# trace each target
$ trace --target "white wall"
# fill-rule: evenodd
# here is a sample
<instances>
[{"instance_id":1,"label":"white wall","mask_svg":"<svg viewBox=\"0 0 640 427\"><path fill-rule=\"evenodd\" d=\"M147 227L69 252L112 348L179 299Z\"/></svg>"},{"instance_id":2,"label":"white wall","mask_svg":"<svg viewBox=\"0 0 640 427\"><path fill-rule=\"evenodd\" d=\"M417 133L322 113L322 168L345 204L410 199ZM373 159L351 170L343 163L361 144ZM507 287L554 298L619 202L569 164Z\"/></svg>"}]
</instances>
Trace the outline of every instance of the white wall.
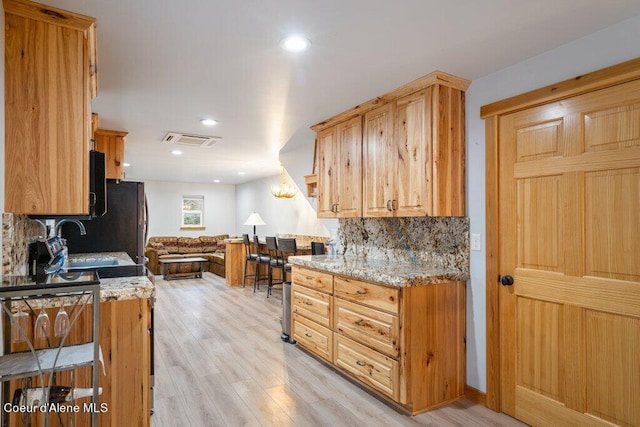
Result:
<instances>
[{"instance_id":1,"label":"white wall","mask_svg":"<svg viewBox=\"0 0 640 427\"><path fill-rule=\"evenodd\" d=\"M159 181L145 181L145 189L149 210L149 237L158 236L183 236L196 237L202 235L235 234L236 226L235 185L186 183ZM183 195L204 195L204 222L205 230L180 230L181 224L181 204Z\"/></svg>"},{"instance_id":2,"label":"white wall","mask_svg":"<svg viewBox=\"0 0 640 427\"><path fill-rule=\"evenodd\" d=\"M471 233L480 233L484 242L486 237L485 222L485 134L484 123L479 116L480 106L541 87L640 56L640 17L635 17L497 72L473 81L466 97L467 137L467 198ZM467 384L486 392L486 305L485 292L486 254L484 250L480 252L471 252L471 279L468 283L467 306Z\"/></svg>"},{"instance_id":3,"label":"white wall","mask_svg":"<svg viewBox=\"0 0 640 427\"><path fill-rule=\"evenodd\" d=\"M300 144L297 148L281 151L279 158L282 164L286 169L290 176L302 191L306 194L306 185L304 176L312 173L315 142L315 133L310 130L307 132L298 132L295 137L302 141L293 139L289 143ZM339 224L337 219L320 219L319 221L325 226L331 237L336 237ZM317 212L317 198L307 198L308 204ZM308 233L298 233L302 235Z\"/></svg>"},{"instance_id":4,"label":"white wall","mask_svg":"<svg viewBox=\"0 0 640 427\"><path fill-rule=\"evenodd\" d=\"M271 194L271 187L280 183L281 175L256 180L236 186L236 234L253 234L253 226L243 225L251 212L258 212L266 225L256 227L256 233L260 236L281 234L297 234L329 236L329 232L322 222L316 218L316 212L312 207L307 199L303 190L299 188L297 195L291 199L278 199ZM287 173L287 181L290 185L295 183Z\"/></svg>"}]
</instances>

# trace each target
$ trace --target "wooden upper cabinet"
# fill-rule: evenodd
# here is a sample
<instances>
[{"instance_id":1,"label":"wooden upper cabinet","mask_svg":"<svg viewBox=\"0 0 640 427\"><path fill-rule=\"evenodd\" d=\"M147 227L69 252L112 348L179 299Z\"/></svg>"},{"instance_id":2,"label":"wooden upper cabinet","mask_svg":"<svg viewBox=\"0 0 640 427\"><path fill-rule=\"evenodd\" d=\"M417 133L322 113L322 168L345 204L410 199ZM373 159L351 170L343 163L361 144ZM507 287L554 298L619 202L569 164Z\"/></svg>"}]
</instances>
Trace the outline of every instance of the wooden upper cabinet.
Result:
<instances>
[{"instance_id":1,"label":"wooden upper cabinet","mask_svg":"<svg viewBox=\"0 0 640 427\"><path fill-rule=\"evenodd\" d=\"M362 126L361 117L356 117L324 130L318 134L318 217L336 218L357 217L362 216Z\"/></svg>"},{"instance_id":2,"label":"wooden upper cabinet","mask_svg":"<svg viewBox=\"0 0 640 427\"><path fill-rule=\"evenodd\" d=\"M336 147L337 149L337 126L333 126L320 132L317 137L318 169L317 173L318 177L318 184L317 193L318 197L317 210L318 217L335 217L334 209L338 195L337 184L337 177L338 161Z\"/></svg>"},{"instance_id":3,"label":"wooden upper cabinet","mask_svg":"<svg viewBox=\"0 0 640 427\"><path fill-rule=\"evenodd\" d=\"M395 188L391 206L395 216L418 216L433 215L431 202L432 192L430 188L432 164L431 147L432 136L431 109L431 87L422 91L399 99L395 104L394 149L398 155L392 158L397 162L394 170L397 171ZM464 198L464 193L453 192L451 196Z\"/></svg>"},{"instance_id":4,"label":"wooden upper cabinet","mask_svg":"<svg viewBox=\"0 0 640 427\"><path fill-rule=\"evenodd\" d=\"M390 216L393 212L389 209L390 202L393 198L393 190L396 180L395 174L396 164L395 158L388 154L394 152L393 123L393 104L388 104L364 114L364 132L363 157L364 195L363 200L365 217Z\"/></svg>"},{"instance_id":5,"label":"wooden upper cabinet","mask_svg":"<svg viewBox=\"0 0 640 427\"><path fill-rule=\"evenodd\" d=\"M124 179L124 150L125 138L128 134L127 132L99 129L97 129L95 133L95 144L96 150L105 153L106 161L106 178L120 180Z\"/></svg>"},{"instance_id":6,"label":"wooden upper cabinet","mask_svg":"<svg viewBox=\"0 0 640 427\"><path fill-rule=\"evenodd\" d=\"M35 3L15 0L4 0L5 28L5 211L19 214L86 215L89 209L89 158L91 127L91 75L95 75L95 19Z\"/></svg>"},{"instance_id":7,"label":"wooden upper cabinet","mask_svg":"<svg viewBox=\"0 0 640 427\"><path fill-rule=\"evenodd\" d=\"M349 120L363 120L362 159L362 214L353 216L376 217L441 216L465 216L465 179L464 92L471 82L448 74L436 71L402 87L342 113L312 127L320 136L337 131L337 127ZM328 215L319 208L336 209L332 203L345 204L340 200L331 203L325 200L325 205L319 205L318 216L340 217L334 213ZM320 179L318 184L319 195L328 190L322 188L326 182ZM334 162L323 166L328 170L341 163ZM341 144L340 138L332 140L334 144ZM327 156L323 161L331 162Z\"/></svg>"}]
</instances>

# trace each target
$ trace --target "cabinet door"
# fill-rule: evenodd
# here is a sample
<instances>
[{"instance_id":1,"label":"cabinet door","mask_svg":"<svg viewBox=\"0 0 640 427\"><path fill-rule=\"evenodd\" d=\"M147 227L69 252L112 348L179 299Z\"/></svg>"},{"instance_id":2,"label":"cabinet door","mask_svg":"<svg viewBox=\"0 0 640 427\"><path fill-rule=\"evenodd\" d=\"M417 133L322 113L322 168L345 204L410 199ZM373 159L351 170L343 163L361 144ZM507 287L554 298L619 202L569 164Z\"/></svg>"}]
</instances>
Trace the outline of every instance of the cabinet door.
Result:
<instances>
[{"instance_id":1,"label":"cabinet door","mask_svg":"<svg viewBox=\"0 0 640 427\"><path fill-rule=\"evenodd\" d=\"M351 278L339 277L335 277L334 283L335 287L334 292L336 296L368 306L395 314L399 314L400 289L391 287L382 286L367 282Z\"/></svg>"},{"instance_id":2,"label":"cabinet door","mask_svg":"<svg viewBox=\"0 0 640 427\"><path fill-rule=\"evenodd\" d=\"M317 217L332 218L336 217L334 210L334 205L339 202L337 200L338 195L339 161L339 154L337 148L338 130L337 126L333 126L318 133L317 143L318 145L318 202Z\"/></svg>"},{"instance_id":3,"label":"cabinet door","mask_svg":"<svg viewBox=\"0 0 640 427\"><path fill-rule=\"evenodd\" d=\"M431 177L431 126L430 119L431 115L430 100L431 87L423 91L401 98L396 103L396 113L394 143L395 148L393 152L397 157L398 162L396 171L396 198L393 202L394 216L423 216L431 214L431 193L430 189Z\"/></svg>"},{"instance_id":4,"label":"cabinet door","mask_svg":"<svg viewBox=\"0 0 640 427\"><path fill-rule=\"evenodd\" d=\"M338 298L334 298L334 325L335 331L349 337L354 340L370 347L379 352L396 359L400 357L400 324L398 316L392 315Z\"/></svg>"},{"instance_id":5,"label":"cabinet door","mask_svg":"<svg viewBox=\"0 0 640 427\"><path fill-rule=\"evenodd\" d=\"M362 214L362 118L359 116L338 125L338 142L339 164L338 171L337 217L343 218L350 217L360 217Z\"/></svg>"},{"instance_id":6,"label":"cabinet door","mask_svg":"<svg viewBox=\"0 0 640 427\"><path fill-rule=\"evenodd\" d=\"M376 389L382 393L390 397L395 401L400 401L400 366L399 362L360 344L338 334L334 334L333 357L335 366L349 373L362 382Z\"/></svg>"},{"instance_id":7,"label":"cabinet door","mask_svg":"<svg viewBox=\"0 0 640 427\"><path fill-rule=\"evenodd\" d=\"M124 149L125 137L129 133L125 132L97 129L95 133L96 150L105 153L106 161L106 177L110 179L124 179Z\"/></svg>"},{"instance_id":8,"label":"cabinet door","mask_svg":"<svg viewBox=\"0 0 640 427\"><path fill-rule=\"evenodd\" d=\"M88 213L89 171L90 100L88 79L89 61L87 51L91 42L84 37L96 20L57 9L50 9L40 4L6 0L4 4L5 24L5 211L26 214L48 214L71 215Z\"/></svg>"},{"instance_id":9,"label":"cabinet door","mask_svg":"<svg viewBox=\"0 0 640 427\"><path fill-rule=\"evenodd\" d=\"M299 286L293 284L292 288L291 299L292 312L305 317L324 327L331 328L333 323L332 312L332 296Z\"/></svg>"},{"instance_id":10,"label":"cabinet door","mask_svg":"<svg viewBox=\"0 0 640 427\"><path fill-rule=\"evenodd\" d=\"M319 325L293 312L292 319L292 337L302 346L330 362L332 361L333 333L330 329Z\"/></svg>"},{"instance_id":11,"label":"cabinet door","mask_svg":"<svg viewBox=\"0 0 640 427\"><path fill-rule=\"evenodd\" d=\"M334 276L330 274L297 266L293 266L292 275L292 283L296 285L301 285L324 293L333 294L333 290Z\"/></svg>"},{"instance_id":12,"label":"cabinet door","mask_svg":"<svg viewBox=\"0 0 640 427\"><path fill-rule=\"evenodd\" d=\"M379 217L392 216L391 203L393 199L394 175L396 170L397 158L393 145L393 104L388 104L368 112L364 117L363 163L364 187L363 201L365 217Z\"/></svg>"}]
</instances>

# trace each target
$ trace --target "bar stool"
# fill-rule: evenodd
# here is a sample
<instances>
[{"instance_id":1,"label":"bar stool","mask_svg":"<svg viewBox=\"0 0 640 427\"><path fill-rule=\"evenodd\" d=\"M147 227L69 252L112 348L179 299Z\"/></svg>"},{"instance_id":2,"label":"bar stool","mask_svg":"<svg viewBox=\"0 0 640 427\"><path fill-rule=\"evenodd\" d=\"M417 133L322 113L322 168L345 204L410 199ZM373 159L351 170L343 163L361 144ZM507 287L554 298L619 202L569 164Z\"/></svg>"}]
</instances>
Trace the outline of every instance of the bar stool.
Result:
<instances>
[{"instance_id":1,"label":"bar stool","mask_svg":"<svg viewBox=\"0 0 640 427\"><path fill-rule=\"evenodd\" d=\"M265 237L266 244L270 259L268 270L268 284L267 299L271 292L271 290L274 285L281 284L283 283L284 279L278 282L273 282L273 268L282 269L284 261L279 255L279 252L276 237Z\"/></svg>"},{"instance_id":2,"label":"bar stool","mask_svg":"<svg viewBox=\"0 0 640 427\"><path fill-rule=\"evenodd\" d=\"M268 274L266 275L260 276L260 266L264 265L268 268L270 261L270 256L266 253L262 253L260 246L258 235L254 235L253 237L256 250L257 254L255 275L254 282L254 293L257 287L259 290L259 283L261 279L268 279Z\"/></svg>"},{"instance_id":3,"label":"bar stool","mask_svg":"<svg viewBox=\"0 0 640 427\"><path fill-rule=\"evenodd\" d=\"M324 255L325 251L325 246L323 242L311 242L311 254L314 255Z\"/></svg>"},{"instance_id":4,"label":"bar stool","mask_svg":"<svg viewBox=\"0 0 640 427\"><path fill-rule=\"evenodd\" d=\"M297 251L297 247L295 238L278 238L278 249L281 257L283 261L282 272L283 282L288 283L292 282L286 280L286 274L291 273L291 269L292 265L287 261L289 256L296 255Z\"/></svg>"},{"instance_id":5,"label":"bar stool","mask_svg":"<svg viewBox=\"0 0 640 427\"><path fill-rule=\"evenodd\" d=\"M247 272L247 266L250 261L256 264L256 268L257 270L257 265L256 261L258 256L257 253L251 253L251 246L248 234L243 234L243 246L244 244L246 254L244 268L243 273L244 271L243 282L243 287L245 287L246 281L246 277L251 276Z\"/></svg>"}]
</instances>

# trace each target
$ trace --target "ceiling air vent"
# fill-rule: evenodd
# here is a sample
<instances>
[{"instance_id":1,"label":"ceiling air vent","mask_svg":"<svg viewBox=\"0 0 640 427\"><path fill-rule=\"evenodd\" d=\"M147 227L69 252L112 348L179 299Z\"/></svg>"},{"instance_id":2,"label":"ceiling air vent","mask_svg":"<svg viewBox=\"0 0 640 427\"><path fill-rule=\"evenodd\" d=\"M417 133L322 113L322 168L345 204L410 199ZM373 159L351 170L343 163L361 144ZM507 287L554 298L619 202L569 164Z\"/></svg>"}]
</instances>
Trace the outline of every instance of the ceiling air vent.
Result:
<instances>
[{"instance_id":1,"label":"ceiling air vent","mask_svg":"<svg viewBox=\"0 0 640 427\"><path fill-rule=\"evenodd\" d=\"M169 132L163 139L162 142L170 144L175 144L192 146L205 147L210 147L212 146L221 140L221 137L207 136L187 134L173 132Z\"/></svg>"}]
</instances>

